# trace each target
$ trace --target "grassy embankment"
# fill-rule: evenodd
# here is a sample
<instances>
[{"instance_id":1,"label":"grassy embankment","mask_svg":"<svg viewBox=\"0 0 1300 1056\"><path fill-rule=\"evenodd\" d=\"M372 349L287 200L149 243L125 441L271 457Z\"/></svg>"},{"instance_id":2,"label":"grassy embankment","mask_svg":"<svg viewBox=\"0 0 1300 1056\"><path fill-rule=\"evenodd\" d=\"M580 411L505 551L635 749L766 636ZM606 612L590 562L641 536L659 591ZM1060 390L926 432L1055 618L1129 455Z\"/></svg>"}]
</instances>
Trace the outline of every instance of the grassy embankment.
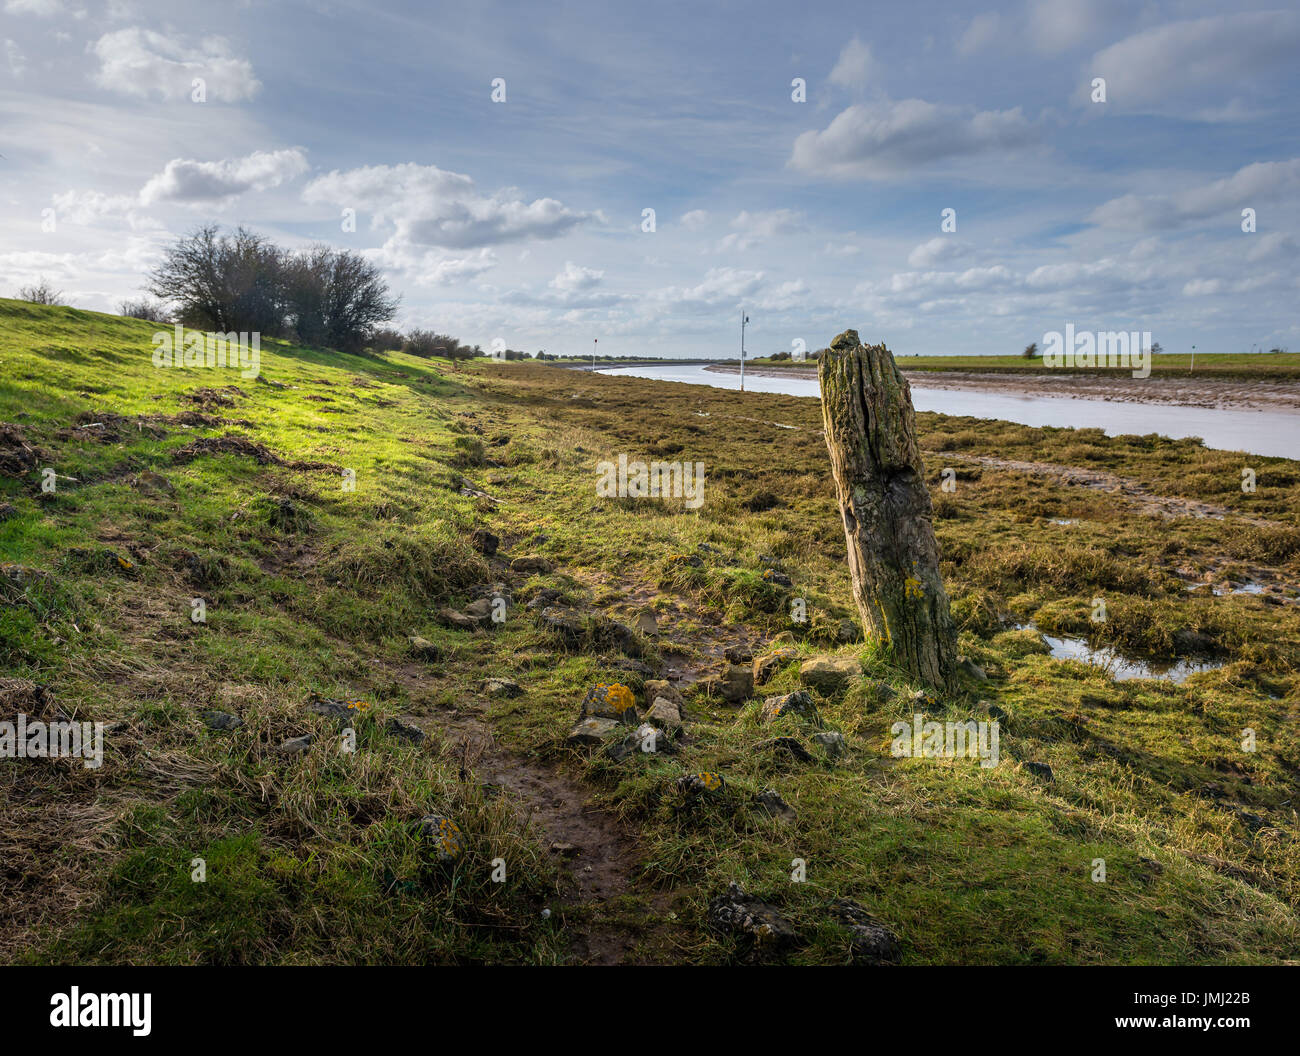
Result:
<instances>
[{"instance_id":1,"label":"grassy embankment","mask_svg":"<svg viewBox=\"0 0 1300 1056\"><path fill-rule=\"evenodd\" d=\"M842 963L848 942L822 908L835 895L856 898L898 933L905 962L1225 962L1294 960L1300 944L1300 869L1294 789L1300 770L1300 607L1300 463L1204 450L1192 443L920 415L945 571L965 650L991 677L928 709L940 720L1003 714L1000 766L890 758L889 724L914 712L906 684L870 646L834 644L838 620L853 613L816 402L514 365L352 357L267 343L260 382L208 370L154 370L149 359L152 324L0 300L0 413L59 475L57 493L41 495L37 471L0 479L0 561L49 573L0 586L0 668L48 687L66 714L111 723L104 766L0 760L3 960L217 962L551 962L575 958L585 933L612 919L629 929L629 959L724 962L737 950L703 925L706 901L732 879L779 904L809 939L794 961ZM659 633L626 646L651 668L675 667L689 682L719 667L725 647L792 639L800 653L736 708L696 686L687 691L688 736L680 753L614 760L563 746L585 690L599 679L644 686L635 660L611 648L568 649L541 629L525 603L547 587L592 617L657 612ZM545 833L463 767L446 720L477 714L508 749L577 780L633 834L638 857L619 905L577 905ZM760 724L761 699L797 687L800 659L827 653L860 658L865 677L819 704L825 724L847 736L847 757L826 761L795 716ZM1113 680L1095 667L1052 659L1028 622L1153 659L1211 647L1225 665L1181 683ZM596 462L618 455L706 463L705 505L595 498ZM979 463L986 456L1089 467L1136 480L1149 492L1222 505L1227 519L1162 519L1141 513L1129 497ZM500 583L515 601L503 626L466 632L441 625L438 608L463 605ZM364 701L355 756L336 750L336 724L304 709L310 694ZM409 826L430 812L454 817L467 844L455 865L441 865ZM701 769L724 773L729 791L716 802L685 811L674 781ZM791 823L749 809L747 796L772 786L799 812ZM757 747L778 733L800 738L817 756L802 764ZM1268 583L1269 596L1188 591L1189 581ZM413 746L385 730L398 714L421 723L430 740ZM505 557L485 558L467 540L476 527L500 534ZM549 574L515 575L505 559L537 554L555 565ZM486 696L480 681L491 674L518 681L523 697ZM441 661L413 661L406 642L415 633L441 647ZM228 436L264 446L192 451L195 440ZM318 736L308 752L282 757L274 746L308 731ZM238 714L240 729L208 730L203 708ZM810 624L788 619L791 596L808 599ZM1256 469L1258 492L1241 493L1242 465ZM794 581L784 590L762 575L774 564ZM191 598L207 600L207 623L191 623ZM807 883L790 883L792 859L807 861ZM207 860L207 883L190 882L193 858ZM508 862L508 882L490 882L495 857ZM1033 776L1025 761L1049 763L1054 781ZM1095 597L1106 599L1107 622L1090 622ZM341 489L341 468L356 470L356 492ZM1258 751L1241 750L1245 727L1257 731ZM459 494L463 478L495 500ZM1107 882L1092 882L1095 858L1106 860ZM958 487L938 488L949 464Z\"/></svg>"}]
</instances>

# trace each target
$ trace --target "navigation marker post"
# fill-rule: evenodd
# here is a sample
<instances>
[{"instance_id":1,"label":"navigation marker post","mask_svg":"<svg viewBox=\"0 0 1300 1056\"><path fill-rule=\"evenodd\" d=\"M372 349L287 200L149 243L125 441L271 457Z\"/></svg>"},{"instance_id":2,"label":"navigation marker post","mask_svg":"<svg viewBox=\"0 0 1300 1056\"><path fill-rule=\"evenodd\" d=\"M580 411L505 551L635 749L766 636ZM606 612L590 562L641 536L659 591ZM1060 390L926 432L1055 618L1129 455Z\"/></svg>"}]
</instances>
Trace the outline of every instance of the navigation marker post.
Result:
<instances>
[{"instance_id":1,"label":"navigation marker post","mask_svg":"<svg viewBox=\"0 0 1300 1056\"><path fill-rule=\"evenodd\" d=\"M744 377L745 357L744 334L745 326L749 320L742 307L741 341L740 356L740 391L744 392Z\"/></svg>"}]
</instances>

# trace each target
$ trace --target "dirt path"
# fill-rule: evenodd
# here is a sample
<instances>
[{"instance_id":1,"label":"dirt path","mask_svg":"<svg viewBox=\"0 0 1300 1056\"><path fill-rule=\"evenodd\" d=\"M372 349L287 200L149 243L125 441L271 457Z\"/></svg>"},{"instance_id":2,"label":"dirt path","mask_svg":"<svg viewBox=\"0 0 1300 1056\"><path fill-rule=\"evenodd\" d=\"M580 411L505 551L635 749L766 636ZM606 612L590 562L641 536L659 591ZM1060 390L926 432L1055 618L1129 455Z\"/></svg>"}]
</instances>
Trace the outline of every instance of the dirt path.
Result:
<instances>
[{"instance_id":1,"label":"dirt path","mask_svg":"<svg viewBox=\"0 0 1300 1056\"><path fill-rule=\"evenodd\" d=\"M633 879L642 864L632 837L611 814L591 806L585 786L548 767L498 746L489 723L471 710L459 710L407 716L427 731L434 731L463 752L463 765L485 783L499 788L513 800L521 820L535 822L569 874L571 889L561 893L589 912L590 920L570 920L573 955L588 964L646 963L636 952L640 933L661 930L668 897L652 892L646 900L650 907L629 930L627 917L634 910L615 904L626 895L646 896ZM422 688L423 672L413 665L389 671L411 691ZM664 935L654 946L668 942Z\"/></svg>"},{"instance_id":2,"label":"dirt path","mask_svg":"<svg viewBox=\"0 0 1300 1056\"><path fill-rule=\"evenodd\" d=\"M1146 514L1172 519L1184 517L1222 519L1231 516L1240 522L1262 527L1272 526L1275 522L1243 515L1218 505L1185 498L1157 495L1135 480L1106 472L1048 463L1020 461L984 456L965 455L953 452L938 452L934 457L945 460L979 464L1005 470L1056 479L1062 483L1102 491L1125 500Z\"/></svg>"}]
</instances>

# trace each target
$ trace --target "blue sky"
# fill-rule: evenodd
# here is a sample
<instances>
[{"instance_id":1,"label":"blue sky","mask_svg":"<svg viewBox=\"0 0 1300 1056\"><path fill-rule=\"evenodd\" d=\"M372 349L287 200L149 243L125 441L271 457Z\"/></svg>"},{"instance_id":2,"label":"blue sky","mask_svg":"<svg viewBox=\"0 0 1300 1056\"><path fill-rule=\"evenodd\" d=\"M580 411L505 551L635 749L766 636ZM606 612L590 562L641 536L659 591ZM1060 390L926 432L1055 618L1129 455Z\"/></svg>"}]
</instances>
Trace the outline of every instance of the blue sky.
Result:
<instances>
[{"instance_id":1,"label":"blue sky","mask_svg":"<svg viewBox=\"0 0 1300 1056\"><path fill-rule=\"evenodd\" d=\"M321 241L371 254L404 297L398 323L447 331L471 342L553 352L633 354L736 355L740 307L748 309L750 353L820 347L846 326L903 354L1015 352L1050 329L1147 330L1167 349L1246 351L1254 345L1297 347L1300 151L1297 96L1300 13L1293 5L1030 0L1006 4L504 4L92 2L88 0L0 0L0 294L46 276L77 306L109 310L133 296L168 241L205 221L248 225L290 246ZM1091 100L1093 78L1106 79L1106 102ZM956 231L940 231L943 210L955 210ZM1244 208L1255 210L1256 231L1242 232ZM505 101L493 101L493 79L504 79ZM356 231L342 229L346 209L355 210Z\"/></svg>"}]
</instances>

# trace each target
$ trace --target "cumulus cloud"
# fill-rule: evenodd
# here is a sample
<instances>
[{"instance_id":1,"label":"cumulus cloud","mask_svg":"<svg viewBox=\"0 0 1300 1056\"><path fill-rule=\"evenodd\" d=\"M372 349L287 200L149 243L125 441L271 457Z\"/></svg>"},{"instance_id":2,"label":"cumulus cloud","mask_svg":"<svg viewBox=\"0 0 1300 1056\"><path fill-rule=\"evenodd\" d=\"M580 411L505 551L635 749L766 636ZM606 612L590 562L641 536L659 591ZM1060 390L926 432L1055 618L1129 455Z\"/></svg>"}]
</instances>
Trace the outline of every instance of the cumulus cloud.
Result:
<instances>
[{"instance_id":1,"label":"cumulus cloud","mask_svg":"<svg viewBox=\"0 0 1300 1056\"><path fill-rule=\"evenodd\" d=\"M764 241L797 228L801 218L799 213L788 209L752 212L742 211L731 222L732 232L721 239L717 248L722 252L736 251L743 252Z\"/></svg>"},{"instance_id":2,"label":"cumulus cloud","mask_svg":"<svg viewBox=\"0 0 1300 1056\"><path fill-rule=\"evenodd\" d=\"M1140 109L1205 90L1219 96L1225 87L1292 63L1300 44L1300 13L1291 9L1237 13L1169 23L1138 32L1094 54L1088 68L1091 75L1106 78L1108 104L1123 109Z\"/></svg>"},{"instance_id":3,"label":"cumulus cloud","mask_svg":"<svg viewBox=\"0 0 1300 1056\"><path fill-rule=\"evenodd\" d=\"M604 275L604 271L580 266L571 261L567 261L564 269L547 284L552 288L562 292L576 292L588 290L599 284Z\"/></svg>"},{"instance_id":4,"label":"cumulus cloud","mask_svg":"<svg viewBox=\"0 0 1300 1056\"><path fill-rule=\"evenodd\" d=\"M1286 161L1253 163L1239 170L1231 176L1202 186L1167 195L1142 195L1130 194L1109 200L1093 211L1089 220L1103 227L1144 230L1167 230L1186 226L1212 218L1234 219L1226 214L1237 212L1235 222L1240 223L1239 210L1293 195L1300 190L1300 157Z\"/></svg>"},{"instance_id":5,"label":"cumulus cloud","mask_svg":"<svg viewBox=\"0 0 1300 1056\"><path fill-rule=\"evenodd\" d=\"M863 87L876 71L877 64L872 55L870 47L855 36L843 48L828 78L831 83L841 87Z\"/></svg>"},{"instance_id":6,"label":"cumulus cloud","mask_svg":"<svg viewBox=\"0 0 1300 1056\"><path fill-rule=\"evenodd\" d=\"M298 148L268 152L255 152L242 158L205 162L188 159L174 159L168 162L163 171L150 179L140 192L140 202L145 205L163 202L206 205L227 203L245 192L270 189L307 171L308 166L304 152Z\"/></svg>"},{"instance_id":7,"label":"cumulus cloud","mask_svg":"<svg viewBox=\"0 0 1300 1056\"><path fill-rule=\"evenodd\" d=\"M920 244L912 250L908 257L908 266L915 268L931 268L937 263L963 255L971 250L969 244L960 241L949 235L940 235Z\"/></svg>"},{"instance_id":8,"label":"cumulus cloud","mask_svg":"<svg viewBox=\"0 0 1300 1056\"><path fill-rule=\"evenodd\" d=\"M852 105L836 116L825 130L804 132L796 139L790 163L795 169L885 180L934 161L1026 146L1037 138L1036 128L1024 117L1021 109L978 111L974 108L934 103L918 99Z\"/></svg>"},{"instance_id":9,"label":"cumulus cloud","mask_svg":"<svg viewBox=\"0 0 1300 1056\"><path fill-rule=\"evenodd\" d=\"M158 96L169 101L189 98L193 90L192 83L198 77L204 81L208 101L236 102L252 98L261 88L249 62L232 55L228 43L220 38L206 38L196 46L152 30L129 28L106 33L88 48L99 59L100 65L94 76L95 83L108 90L136 97Z\"/></svg>"},{"instance_id":10,"label":"cumulus cloud","mask_svg":"<svg viewBox=\"0 0 1300 1056\"><path fill-rule=\"evenodd\" d=\"M710 269L700 283L691 287L672 286L653 291L649 295L650 300L682 306L712 307L737 302L743 298L751 296L763 286L764 272L724 267Z\"/></svg>"},{"instance_id":11,"label":"cumulus cloud","mask_svg":"<svg viewBox=\"0 0 1300 1056\"><path fill-rule=\"evenodd\" d=\"M557 238L595 215L574 211L553 198L540 198L526 203L518 190L509 187L489 196L479 193L471 176L406 162L395 166L371 166L345 171L336 170L311 182L302 195L309 204L326 202L371 212L377 222L394 224L394 239L398 244L464 249L516 241Z\"/></svg>"},{"instance_id":12,"label":"cumulus cloud","mask_svg":"<svg viewBox=\"0 0 1300 1056\"><path fill-rule=\"evenodd\" d=\"M709 213L701 209L689 211L682 216L680 222L685 229L693 231L697 230L706 225L709 220Z\"/></svg>"},{"instance_id":13,"label":"cumulus cloud","mask_svg":"<svg viewBox=\"0 0 1300 1056\"><path fill-rule=\"evenodd\" d=\"M133 229L161 227L158 223L138 214L136 210L139 203L138 195L111 195L92 190L86 191L72 190L52 196L51 202L60 221L82 226L95 224L104 219L124 219Z\"/></svg>"}]
</instances>

